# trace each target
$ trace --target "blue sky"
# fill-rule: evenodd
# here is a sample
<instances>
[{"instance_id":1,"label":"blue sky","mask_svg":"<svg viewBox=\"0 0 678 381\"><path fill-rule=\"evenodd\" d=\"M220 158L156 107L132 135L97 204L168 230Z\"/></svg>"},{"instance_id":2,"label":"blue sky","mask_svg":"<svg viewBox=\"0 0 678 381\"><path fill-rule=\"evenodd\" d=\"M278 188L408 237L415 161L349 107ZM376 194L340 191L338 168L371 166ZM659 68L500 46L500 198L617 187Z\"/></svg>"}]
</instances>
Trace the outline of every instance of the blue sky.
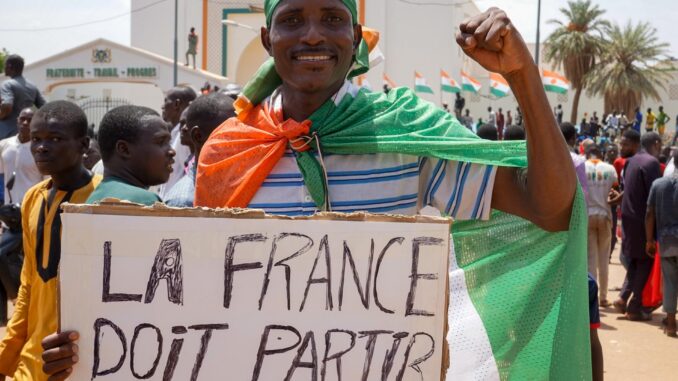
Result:
<instances>
[{"instance_id":1,"label":"blue sky","mask_svg":"<svg viewBox=\"0 0 678 381\"><path fill-rule=\"evenodd\" d=\"M29 63L97 38L102 37L125 44L130 44L130 0L27 0L15 1L3 0L0 9L0 47L24 56ZM678 36L676 24L678 20L678 9L675 5L675 0L597 0L598 4L608 11L606 17L614 22L625 23L629 20L635 21L649 21L657 28L660 39L671 44L670 53L678 58ZM536 0L476 0L477 5L483 10L492 6L504 8L523 35L526 41L534 42L536 34ZM567 5L565 0L542 0L542 39L553 29L545 20L559 17L559 8ZM69 26L103 19L114 18L107 21L73 28L54 30L39 30L45 28ZM456 3L467 0L436 0L441 3ZM15 29L27 29L33 31L9 31ZM425 2L428 0L415 0Z\"/></svg>"}]
</instances>

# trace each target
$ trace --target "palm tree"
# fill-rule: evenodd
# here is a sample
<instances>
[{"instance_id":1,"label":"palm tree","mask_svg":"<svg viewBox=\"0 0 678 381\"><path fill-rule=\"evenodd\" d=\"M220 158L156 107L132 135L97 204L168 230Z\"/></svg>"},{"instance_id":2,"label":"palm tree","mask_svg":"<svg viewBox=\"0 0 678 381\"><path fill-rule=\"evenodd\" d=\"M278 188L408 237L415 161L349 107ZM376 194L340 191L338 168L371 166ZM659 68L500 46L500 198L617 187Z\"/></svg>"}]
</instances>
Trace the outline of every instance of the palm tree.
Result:
<instances>
[{"instance_id":1,"label":"palm tree","mask_svg":"<svg viewBox=\"0 0 678 381\"><path fill-rule=\"evenodd\" d=\"M624 111L628 115L633 115L632 111L642 104L644 98L649 97L659 102L660 98L657 89L665 89L665 83L672 79L671 71L675 69L670 62L667 55L669 44L658 41L655 28L651 27L649 23L641 23L634 25L629 22L623 27L616 24L609 27L607 32L608 38L600 62L593 70L587 79L588 91L591 95L604 96L606 113L612 110Z\"/></svg>"},{"instance_id":2,"label":"palm tree","mask_svg":"<svg viewBox=\"0 0 678 381\"><path fill-rule=\"evenodd\" d=\"M573 0L568 2L568 8L561 8L560 12L565 16L565 21L553 19L547 23L558 25L557 29L551 33L545 42L545 59L553 64L557 70L563 69L575 92L572 111L570 121L576 124L580 97L586 83L585 78L595 65L597 57L602 51L604 41L603 36L605 29L610 23L600 18L606 11L592 4L590 0Z\"/></svg>"}]
</instances>

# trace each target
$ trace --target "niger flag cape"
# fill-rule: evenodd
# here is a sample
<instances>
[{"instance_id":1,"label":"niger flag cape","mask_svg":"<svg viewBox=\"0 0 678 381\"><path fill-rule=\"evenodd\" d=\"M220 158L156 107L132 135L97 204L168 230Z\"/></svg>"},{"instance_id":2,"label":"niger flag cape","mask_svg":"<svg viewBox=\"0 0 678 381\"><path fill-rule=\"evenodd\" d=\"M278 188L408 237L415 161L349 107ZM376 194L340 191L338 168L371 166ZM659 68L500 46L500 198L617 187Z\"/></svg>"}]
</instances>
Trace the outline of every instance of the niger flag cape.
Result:
<instances>
[{"instance_id":1,"label":"niger flag cape","mask_svg":"<svg viewBox=\"0 0 678 381\"><path fill-rule=\"evenodd\" d=\"M489 221L464 221L455 223L452 231L455 250L450 286L450 364L448 379L578 380L591 378L586 251L587 216L582 194L579 190L575 197L569 232L550 233L521 218L494 210ZM525 142L495 142L480 140L448 113L419 98L408 88L396 88L387 94L361 89L356 93L348 93L341 99L329 100L306 121L287 120L260 102L281 82L270 60L248 85L238 103L239 117L227 121L213 132L200 155L196 188L196 206L221 207L246 207L288 146L293 148L306 186L320 210L328 208L328 193L323 168L312 151L335 154L398 153L501 166L527 167Z\"/></svg>"}]
</instances>

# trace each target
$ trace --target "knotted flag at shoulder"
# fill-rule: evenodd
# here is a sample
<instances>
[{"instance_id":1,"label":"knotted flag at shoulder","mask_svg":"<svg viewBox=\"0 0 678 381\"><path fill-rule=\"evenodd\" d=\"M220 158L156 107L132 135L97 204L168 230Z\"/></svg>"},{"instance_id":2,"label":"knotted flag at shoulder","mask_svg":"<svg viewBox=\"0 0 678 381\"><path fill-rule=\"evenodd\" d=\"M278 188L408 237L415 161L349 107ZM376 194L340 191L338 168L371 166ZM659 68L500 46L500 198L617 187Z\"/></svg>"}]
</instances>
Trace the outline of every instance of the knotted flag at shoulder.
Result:
<instances>
[{"instance_id":1,"label":"knotted flag at shoulder","mask_svg":"<svg viewBox=\"0 0 678 381\"><path fill-rule=\"evenodd\" d=\"M543 84L546 91L553 92L560 94L566 94L570 87L570 82L563 76L558 73L553 71L543 70Z\"/></svg>"},{"instance_id":2,"label":"knotted flag at shoulder","mask_svg":"<svg viewBox=\"0 0 678 381\"><path fill-rule=\"evenodd\" d=\"M419 72L415 71L415 92L419 93L423 93L434 94L434 92L432 88L428 85L426 80Z\"/></svg>"},{"instance_id":3,"label":"knotted flag at shoulder","mask_svg":"<svg viewBox=\"0 0 678 381\"><path fill-rule=\"evenodd\" d=\"M479 81L472 77L467 73L463 71L461 72L462 82L462 90L467 92L478 93L478 92L482 86L481 85Z\"/></svg>"},{"instance_id":4,"label":"knotted flag at shoulder","mask_svg":"<svg viewBox=\"0 0 678 381\"><path fill-rule=\"evenodd\" d=\"M510 92L510 87L508 83L504 77L499 74L495 73L490 73L490 78L491 86L490 93L496 97L500 98L507 96Z\"/></svg>"},{"instance_id":5,"label":"knotted flag at shoulder","mask_svg":"<svg viewBox=\"0 0 678 381\"><path fill-rule=\"evenodd\" d=\"M450 77L448 73L443 70L440 71L441 79L441 91L451 93L458 93L461 91L461 87L459 85L454 79Z\"/></svg>"}]
</instances>

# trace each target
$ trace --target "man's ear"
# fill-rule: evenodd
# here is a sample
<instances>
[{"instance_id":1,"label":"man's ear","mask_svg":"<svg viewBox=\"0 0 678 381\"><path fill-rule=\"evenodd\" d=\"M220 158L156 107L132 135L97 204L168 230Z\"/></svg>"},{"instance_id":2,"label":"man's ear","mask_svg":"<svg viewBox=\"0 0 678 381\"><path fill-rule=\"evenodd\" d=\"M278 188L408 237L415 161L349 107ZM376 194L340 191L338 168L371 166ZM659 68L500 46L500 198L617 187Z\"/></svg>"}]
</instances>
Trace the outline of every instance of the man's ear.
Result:
<instances>
[{"instance_id":1,"label":"man's ear","mask_svg":"<svg viewBox=\"0 0 678 381\"><path fill-rule=\"evenodd\" d=\"M90 138L87 136L85 136L80 139L80 153L84 155L89 149L90 142Z\"/></svg>"},{"instance_id":2,"label":"man's ear","mask_svg":"<svg viewBox=\"0 0 678 381\"><path fill-rule=\"evenodd\" d=\"M261 36L260 36L262 44L266 51L268 52L269 56L272 56L271 47L270 37L270 33L268 29L265 27L261 27Z\"/></svg>"},{"instance_id":3,"label":"man's ear","mask_svg":"<svg viewBox=\"0 0 678 381\"><path fill-rule=\"evenodd\" d=\"M194 147L198 147L203 145L204 143L203 139L204 140L202 132L198 126L195 126L190 129L189 134L193 143Z\"/></svg>"},{"instance_id":4,"label":"man's ear","mask_svg":"<svg viewBox=\"0 0 678 381\"><path fill-rule=\"evenodd\" d=\"M354 52L357 51L357 50L361 43L363 38L362 27L363 26L359 24L355 24L357 25L354 25Z\"/></svg>"},{"instance_id":5,"label":"man's ear","mask_svg":"<svg viewBox=\"0 0 678 381\"><path fill-rule=\"evenodd\" d=\"M115 145L115 155L119 156L126 159L130 157L131 156L130 147L128 142L123 140L118 140Z\"/></svg>"}]
</instances>

